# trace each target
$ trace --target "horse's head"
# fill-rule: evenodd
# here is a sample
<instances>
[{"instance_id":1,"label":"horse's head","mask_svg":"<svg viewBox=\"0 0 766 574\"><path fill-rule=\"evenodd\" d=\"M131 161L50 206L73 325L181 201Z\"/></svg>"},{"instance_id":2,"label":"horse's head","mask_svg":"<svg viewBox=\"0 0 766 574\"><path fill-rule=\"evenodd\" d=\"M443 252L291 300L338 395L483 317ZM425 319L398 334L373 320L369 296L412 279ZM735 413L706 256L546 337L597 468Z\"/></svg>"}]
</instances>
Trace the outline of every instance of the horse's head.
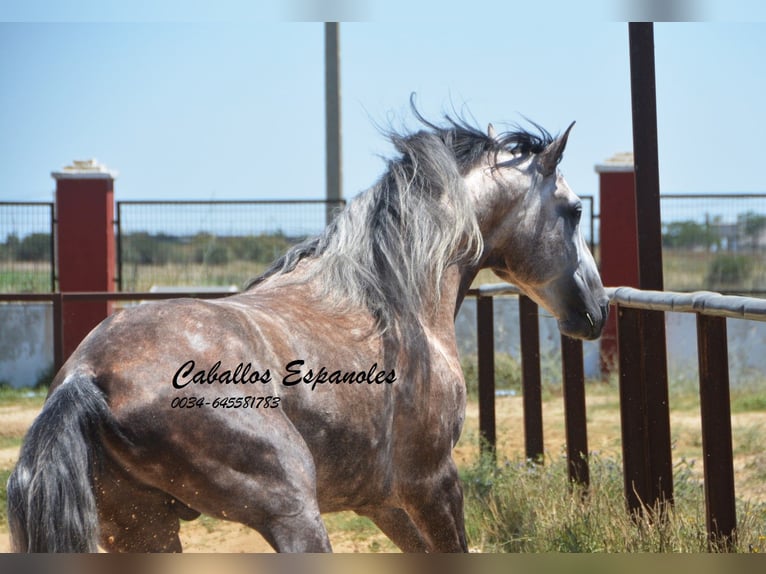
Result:
<instances>
[{"instance_id":1,"label":"horse's head","mask_svg":"<svg viewBox=\"0 0 766 574\"><path fill-rule=\"evenodd\" d=\"M563 333L578 338L594 339L600 335L608 313L608 301L594 260L580 232L581 201L572 191L557 168L565 147L571 126L559 138L541 137L516 133L505 136L515 138L505 151L488 155L488 163L468 175L467 184L477 203L477 214L484 238L484 267L490 267L501 278L515 284L540 305L555 316ZM496 137L491 127L489 137Z\"/></svg>"}]
</instances>

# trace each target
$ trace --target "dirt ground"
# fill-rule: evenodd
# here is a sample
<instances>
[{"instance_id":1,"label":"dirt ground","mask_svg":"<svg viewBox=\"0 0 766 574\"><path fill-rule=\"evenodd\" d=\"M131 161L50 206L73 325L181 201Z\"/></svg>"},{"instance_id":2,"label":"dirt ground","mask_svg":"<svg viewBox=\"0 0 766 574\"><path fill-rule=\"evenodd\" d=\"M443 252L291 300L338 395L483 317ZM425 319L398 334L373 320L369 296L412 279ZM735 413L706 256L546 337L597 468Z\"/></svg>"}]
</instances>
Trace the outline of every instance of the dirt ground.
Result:
<instances>
[{"instance_id":1,"label":"dirt ground","mask_svg":"<svg viewBox=\"0 0 766 574\"><path fill-rule=\"evenodd\" d=\"M763 437L766 429L766 412L734 413L732 421L735 458L736 488L738 497L755 502L766 502L766 484L760 477L766 468ZM182 522L181 537L185 552L216 553L267 553L273 550L259 534L243 525L203 517L190 522ZM588 432L589 450L603 457L618 457L621 451L619 409L615 393L595 392L588 395ZM325 516L333 548L337 552L397 551L386 537L369 524L361 526L353 512ZM520 457L524 450L523 415L521 397L497 397L496 404L499 455L513 459ZM699 410L691 406L671 412L674 460L701 461L694 465L694 472L702 476ZM563 400L558 396L544 401L544 443L548 456L560 456L565 445ZM0 406L0 446L14 437L23 436L37 413L39 406ZM478 431L478 406L469 402L463 436L454 453L458 465L469 465L477 457ZM0 447L0 469L10 469L18 456L18 446ZM5 525L0 527L0 552L8 552L11 546Z\"/></svg>"}]
</instances>

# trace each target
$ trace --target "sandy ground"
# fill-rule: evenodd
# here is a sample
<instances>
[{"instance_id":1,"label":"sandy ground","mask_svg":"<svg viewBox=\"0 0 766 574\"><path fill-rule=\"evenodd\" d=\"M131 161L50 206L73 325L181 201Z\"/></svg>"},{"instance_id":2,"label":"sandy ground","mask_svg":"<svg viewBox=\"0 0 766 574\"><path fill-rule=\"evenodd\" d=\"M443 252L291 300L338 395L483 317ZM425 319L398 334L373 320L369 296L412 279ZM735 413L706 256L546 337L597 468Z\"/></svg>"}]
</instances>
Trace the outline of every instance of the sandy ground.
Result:
<instances>
[{"instance_id":1,"label":"sandy ground","mask_svg":"<svg viewBox=\"0 0 766 574\"><path fill-rule=\"evenodd\" d=\"M766 412L735 413L732 418L738 497L758 502L766 502L766 485L763 481L749 478L751 473L766 466L764 451L763 433L766 429ZM181 537L185 552L216 553L272 553L271 547L258 533L240 524L212 520L204 518L189 522L182 522ZM589 450L605 457L619 456L621 451L619 407L614 396L597 394L588 397L588 430ZM496 403L499 455L517 459L524 450L523 415L521 397L498 397ZM671 422L674 462L681 460L694 460L693 472L702 479L700 418L692 409L673 413L671 408ZM346 529L334 529L332 519L328 517L328 529L335 552L368 552L375 550L391 551L395 549L381 532L353 533ZM544 402L544 443L548 456L557 456L563 452L565 443L563 400L555 399ZM37 408L14 406L0 407L0 438L23 435L36 416ZM472 402L468 407L463 437L455 450L455 458L459 465L468 464L475 459L477 452L475 445L478 434L478 406ZM18 447L0 448L0 468L10 468L18 455ZM9 552L10 546L7 529L0 526L0 552Z\"/></svg>"}]
</instances>

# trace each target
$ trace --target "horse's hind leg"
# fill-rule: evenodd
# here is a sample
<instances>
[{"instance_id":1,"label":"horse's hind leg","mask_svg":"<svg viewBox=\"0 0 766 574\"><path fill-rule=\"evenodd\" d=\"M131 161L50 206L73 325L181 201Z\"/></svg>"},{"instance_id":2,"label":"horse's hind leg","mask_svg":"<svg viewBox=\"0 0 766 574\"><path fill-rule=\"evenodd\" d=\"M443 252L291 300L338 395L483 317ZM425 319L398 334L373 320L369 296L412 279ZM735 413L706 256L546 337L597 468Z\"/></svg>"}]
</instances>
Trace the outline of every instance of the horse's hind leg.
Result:
<instances>
[{"instance_id":1,"label":"horse's hind leg","mask_svg":"<svg viewBox=\"0 0 766 574\"><path fill-rule=\"evenodd\" d=\"M294 516L287 516L275 517L266 524L262 524L257 529L277 552L328 552L332 550L326 530L317 506L312 504Z\"/></svg>"},{"instance_id":2,"label":"horse's hind leg","mask_svg":"<svg viewBox=\"0 0 766 574\"><path fill-rule=\"evenodd\" d=\"M194 444L194 466L178 458L175 478L171 484L168 475L163 480L168 492L188 505L210 516L244 524L256 530L279 552L331 552L330 541L319 510L316 492L316 472L313 458L303 439L286 419L275 415L257 431L243 425L253 419L235 419L236 413L228 413L228 418L221 417L216 424L217 440ZM227 427L232 421L239 422L237 427Z\"/></svg>"},{"instance_id":3,"label":"horse's hind leg","mask_svg":"<svg viewBox=\"0 0 766 574\"><path fill-rule=\"evenodd\" d=\"M270 465L263 462L250 476L231 477L225 468L217 473L208 473L205 484L198 484L198 488L206 494L206 499L198 506L206 514L242 523L258 531L277 552L328 552L332 550L327 532L320 513L316 496L314 466L309 454L296 460L289 453L281 452L278 460L275 456Z\"/></svg>"},{"instance_id":4,"label":"horse's hind leg","mask_svg":"<svg viewBox=\"0 0 766 574\"><path fill-rule=\"evenodd\" d=\"M179 536L179 516L188 519L196 518L199 514L178 502L166 493L138 482L126 474L114 468L104 468L95 481L95 491L98 503L100 527L100 544L106 550L112 552L181 552L182 548Z\"/></svg>"},{"instance_id":5,"label":"horse's hind leg","mask_svg":"<svg viewBox=\"0 0 766 574\"><path fill-rule=\"evenodd\" d=\"M429 550L436 552L468 552L464 523L463 504L463 495L456 467L453 460L449 458L441 465L441 469L425 480L418 480L402 493L407 511L415 526L429 546Z\"/></svg>"},{"instance_id":6,"label":"horse's hind leg","mask_svg":"<svg viewBox=\"0 0 766 574\"><path fill-rule=\"evenodd\" d=\"M357 512L371 519L388 538L392 540L403 552L416 552L420 553L428 551L428 546L410 517L402 508L383 507L381 508L366 508L358 510Z\"/></svg>"}]
</instances>

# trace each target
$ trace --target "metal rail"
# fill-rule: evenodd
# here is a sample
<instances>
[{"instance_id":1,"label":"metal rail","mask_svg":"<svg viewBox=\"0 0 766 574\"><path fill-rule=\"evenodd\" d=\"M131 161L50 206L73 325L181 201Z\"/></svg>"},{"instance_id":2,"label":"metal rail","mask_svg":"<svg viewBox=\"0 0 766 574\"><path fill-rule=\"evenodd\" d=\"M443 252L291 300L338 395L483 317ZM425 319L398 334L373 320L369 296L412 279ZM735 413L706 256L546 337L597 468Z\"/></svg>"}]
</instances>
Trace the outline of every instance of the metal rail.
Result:
<instances>
[{"instance_id":1,"label":"metal rail","mask_svg":"<svg viewBox=\"0 0 766 574\"><path fill-rule=\"evenodd\" d=\"M684 313L696 313L705 315L766 322L766 299L759 299L741 296L727 295L709 291L681 292L641 290L630 287L609 287L605 289L611 304L637 309ZM517 286L506 283L493 283L474 288L468 291L469 295L482 297L511 294L518 295L523 293Z\"/></svg>"},{"instance_id":2,"label":"metal rail","mask_svg":"<svg viewBox=\"0 0 766 574\"><path fill-rule=\"evenodd\" d=\"M760 321L766 321L766 299L758 299L747 297L727 295L706 291L699 291L688 293L684 293L661 291L646 291L628 287L607 288L607 293L612 303L629 308L670 312L697 313L709 316L724 317Z\"/></svg>"}]
</instances>

